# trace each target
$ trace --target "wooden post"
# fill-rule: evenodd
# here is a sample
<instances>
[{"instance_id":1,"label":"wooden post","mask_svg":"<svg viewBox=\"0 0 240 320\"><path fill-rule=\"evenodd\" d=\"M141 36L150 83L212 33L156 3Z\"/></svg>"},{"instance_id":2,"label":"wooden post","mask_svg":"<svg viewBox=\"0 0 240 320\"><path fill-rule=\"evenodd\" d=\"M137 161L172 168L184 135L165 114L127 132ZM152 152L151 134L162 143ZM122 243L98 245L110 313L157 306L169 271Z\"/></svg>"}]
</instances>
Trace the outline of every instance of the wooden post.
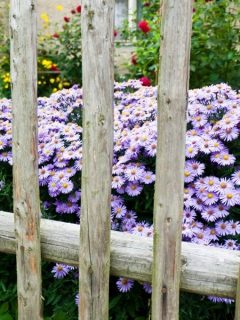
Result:
<instances>
[{"instance_id":1,"label":"wooden post","mask_svg":"<svg viewBox=\"0 0 240 320\"><path fill-rule=\"evenodd\" d=\"M81 320L104 320L108 318L110 255L110 228L112 165L113 143L113 42L114 8L114 0L83 0L82 11L82 27L83 91L84 110L83 117L83 155L81 212L80 253L80 302L79 315Z\"/></svg>"},{"instance_id":2,"label":"wooden post","mask_svg":"<svg viewBox=\"0 0 240 320\"><path fill-rule=\"evenodd\" d=\"M132 29L136 29L136 25L137 11L137 0L128 0L128 18L129 28Z\"/></svg>"},{"instance_id":3,"label":"wooden post","mask_svg":"<svg viewBox=\"0 0 240 320\"><path fill-rule=\"evenodd\" d=\"M156 167L156 177L154 207L154 250L153 273L152 320L174 320L178 319L179 300L179 288L181 265L180 257L181 243L181 225L183 206L184 168L185 152L186 113L189 70L191 30L192 0L161 0L161 7L162 12L160 66L158 94L158 141Z\"/></svg>"},{"instance_id":4,"label":"wooden post","mask_svg":"<svg viewBox=\"0 0 240 320\"><path fill-rule=\"evenodd\" d=\"M36 0L11 0L10 24L11 40L11 69L12 89L13 111L13 175L14 197L15 228L17 243L16 253L17 263L18 308L18 320L42 319L41 286L41 267L40 244L40 230L39 226L40 216L40 206L38 176L37 127L37 66L36 59L37 55L36 46L37 37L36 26Z\"/></svg>"},{"instance_id":5,"label":"wooden post","mask_svg":"<svg viewBox=\"0 0 240 320\"><path fill-rule=\"evenodd\" d=\"M235 301L235 315L234 320L240 320L240 266L239 268L239 272L238 274L237 287Z\"/></svg>"}]
</instances>

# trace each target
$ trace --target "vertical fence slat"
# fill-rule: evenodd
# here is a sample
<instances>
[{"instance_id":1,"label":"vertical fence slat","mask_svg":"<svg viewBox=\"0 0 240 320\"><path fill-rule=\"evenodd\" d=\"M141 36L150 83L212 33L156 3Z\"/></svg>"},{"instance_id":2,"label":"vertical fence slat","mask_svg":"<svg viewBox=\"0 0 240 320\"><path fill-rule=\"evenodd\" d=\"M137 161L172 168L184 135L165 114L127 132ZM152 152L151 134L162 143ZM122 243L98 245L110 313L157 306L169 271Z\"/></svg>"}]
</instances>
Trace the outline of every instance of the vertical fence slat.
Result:
<instances>
[{"instance_id":1,"label":"vertical fence slat","mask_svg":"<svg viewBox=\"0 0 240 320\"><path fill-rule=\"evenodd\" d=\"M41 284L41 265L39 220L40 222L40 206L38 176L37 129L37 65L36 61L37 55L36 44L37 40L36 23L36 5L35 0L11 0L10 18L11 48L11 69L12 89L13 111L13 176L14 198L15 228L17 243L16 255L17 261L18 310L18 320L42 319Z\"/></svg>"},{"instance_id":2,"label":"vertical fence slat","mask_svg":"<svg viewBox=\"0 0 240 320\"><path fill-rule=\"evenodd\" d=\"M83 83L83 99L84 103L83 124L83 158L82 181L81 214L80 239L80 299L79 318L86 320L108 319L109 281L110 257L110 212L112 168L113 138L113 33L114 11L114 0L82 0L82 35Z\"/></svg>"},{"instance_id":3,"label":"vertical fence slat","mask_svg":"<svg viewBox=\"0 0 240 320\"><path fill-rule=\"evenodd\" d=\"M240 266L239 269L238 277L237 286L236 295L235 302L235 315L234 320L240 320Z\"/></svg>"},{"instance_id":4,"label":"vertical fence slat","mask_svg":"<svg viewBox=\"0 0 240 320\"><path fill-rule=\"evenodd\" d=\"M180 271L181 265L180 260L181 238L181 224L183 205L184 166L185 152L186 113L188 84L191 28L192 0L161 0L162 19L161 26L161 42L160 63L158 97L158 144L156 166L156 177L154 207L154 254L153 269L152 320L173 320L178 319Z\"/></svg>"}]
</instances>

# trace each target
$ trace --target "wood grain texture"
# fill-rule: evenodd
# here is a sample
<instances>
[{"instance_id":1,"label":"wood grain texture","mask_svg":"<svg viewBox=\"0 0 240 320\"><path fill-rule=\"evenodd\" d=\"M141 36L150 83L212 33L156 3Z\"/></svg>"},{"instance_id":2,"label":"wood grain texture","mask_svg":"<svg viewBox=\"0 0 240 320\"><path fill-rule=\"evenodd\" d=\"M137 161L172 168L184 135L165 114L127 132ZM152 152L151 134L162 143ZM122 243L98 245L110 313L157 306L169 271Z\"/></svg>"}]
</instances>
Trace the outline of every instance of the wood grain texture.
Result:
<instances>
[{"instance_id":1,"label":"wood grain texture","mask_svg":"<svg viewBox=\"0 0 240 320\"><path fill-rule=\"evenodd\" d=\"M234 320L240 320L240 268L239 266L239 271L237 283L236 295L235 304L235 315Z\"/></svg>"},{"instance_id":2,"label":"wood grain texture","mask_svg":"<svg viewBox=\"0 0 240 320\"><path fill-rule=\"evenodd\" d=\"M158 90L158 140L156 166L156 177L154 203L154 251L153 274L152 315L152 320L177 320L179 311L180 254L181 246L181 226L183 206L184 171L185 149L186 114L190 56L191 28L192 0L161 0L161 7L162 16L161 23L161 40L159 81Z\"/></svg>"},{"instance_id":3,"label":"wood grain texture","mask_svg":"<svg viewBox=\"0 0 240 320\"><path fill-rule=\"evenodd\" d=\"M182 290L199 294L233 298L236 296L237 283L240 261L240 252L183 242L182 244L181 265L181 279L180 286ZM151 238L147 238L120 232L111 231L111 275L120 276L128 277L143 282L147 281L151 283L152 257L153 242ZM79 262L79 226L73 224L41 219L41 239L42 257L46 260L65 263L74 266L78 266ZM12 213L0 212L0 252L5 252L15 254L16 248L16 243L14 229L14 219Z\"/></svg>"},{"instance_id":4,"label":"wood grain texture","mask_svg":"<svg viewBox=\"0 0 240 320\"><path fill-rule=\"evenodd\" d=\"M114 0L82 0L82 60L83 82L83 100L84 104L83 117L83 156L81 210L80 239L81 243L80 252L80 300L79 317L83 320L108 320L110 256L110 226L111 204L112 161L113 153L113 50Z\"/></svg>"},{"instance_id":5,"label":"wood grain texture","mask_svg":"<svg viewBox=\"0 0 240 320\"><path fill-rule=\"evenodd\" d=\"M17 243L16 251L17 261L18 310L18 320L42 319L41 286L41 268L39 215L40 211L39 188L38 180L37 125L37 43L37 33L36 0L30 0L22 1L20 0L11 0L10 21L11 47L11 73L12 89L13 111L13 180L14 200L15 228Z\"/></svg>"}]
</instances>

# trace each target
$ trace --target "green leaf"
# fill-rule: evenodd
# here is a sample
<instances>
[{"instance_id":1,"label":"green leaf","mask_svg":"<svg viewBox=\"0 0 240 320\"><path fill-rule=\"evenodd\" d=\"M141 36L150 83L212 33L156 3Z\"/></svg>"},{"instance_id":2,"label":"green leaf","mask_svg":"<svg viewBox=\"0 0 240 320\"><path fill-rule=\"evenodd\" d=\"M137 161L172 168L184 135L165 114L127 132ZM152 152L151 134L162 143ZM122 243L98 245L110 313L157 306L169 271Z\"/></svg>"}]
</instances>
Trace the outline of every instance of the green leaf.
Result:
<instances>
[{"instance_id":1,"label":"green leaf","mask_svg":"<svg viewBox=\"0 0 240 320\"><path fill-rule=\"evenodd\" d=\"M0 307L0 315L1 315L7 312L9 307L8 302L1 304Z\"/></svg>"},{"instance_id":2,"label":"green leaf","mask_svg":"<svg viewBox=\"0 0 240 320\"><path fill-rule=\"evenodd\" d=\"M111 300L109 304L109 310L113 309L120 301L121 299L121 295L119 295L117 296L112 299Z\"/></svg>"}]
</instances>

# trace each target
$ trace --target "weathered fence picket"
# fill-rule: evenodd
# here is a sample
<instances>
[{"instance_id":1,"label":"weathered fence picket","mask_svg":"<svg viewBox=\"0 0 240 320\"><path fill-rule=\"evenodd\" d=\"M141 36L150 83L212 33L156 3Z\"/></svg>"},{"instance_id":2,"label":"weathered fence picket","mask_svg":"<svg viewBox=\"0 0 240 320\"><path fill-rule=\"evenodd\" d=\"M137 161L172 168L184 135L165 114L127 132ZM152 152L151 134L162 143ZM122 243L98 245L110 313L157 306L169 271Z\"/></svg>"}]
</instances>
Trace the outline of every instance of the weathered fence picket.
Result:
<instances>
[{"instance_id":1,"label":"weathered fence picket","mask_svg":"<svg viewBox=\"0 0 240 320\"><path fill-rule=\"evenodd\" d=\"M83 155L81 208L80 229L80 279L80 302L79 315L81 320L95 320L108 319L110 258L110 232L111 198L112 165L113 151L113 70L114 4L115 0L83 0L82 5L82 47L83 95L84 106L83 117Z\"/></svg>"},{"instance_id":2,"label":"weathered fence picket","mask_svg":"<svg viewBox=\"0 0 240 320\"><path fill-rule=\"evenodd\" d=\"M239 268L238 276L237 287L236 292L236 296L235 301L236 299L235 308L235 315L234 320L240 320L240 266Z\"/></svg>"},{"instance_id":3,"label":"weathered fence picket","mask_svg":"<svg viewBox=\"0 0 240 320\"><path fill-rule=\"evenodd\" d=\"M159 76L158 95L158 138L156 168L156 177L154 203L154 247L153 271L152 320L178 320L179 298L179 290L181 263L180 257L181 243L181 226L183 205L184 169L185 155L186 115L190 54L191 30L192 0L161 0L161 43Z\"/></svg>"},{"instance_id":4,"label":"weathered fence picket","mask_svg":"<svg viewBox=\"0 0 240 320\"><path fill-rule=\"evenodd\" d=\"M37 33L36 0L30 0L22 1L20 0L11 0L10 26L11 48L11 70L13 113L13 176L14 198L15 227L17 244L16 247L17 269L18 305L18 320L27 320L32 319L37 320L42 319L41 276L40 231L40 207L38 173L37 110Z\"/></svg>"}]
</instances>

